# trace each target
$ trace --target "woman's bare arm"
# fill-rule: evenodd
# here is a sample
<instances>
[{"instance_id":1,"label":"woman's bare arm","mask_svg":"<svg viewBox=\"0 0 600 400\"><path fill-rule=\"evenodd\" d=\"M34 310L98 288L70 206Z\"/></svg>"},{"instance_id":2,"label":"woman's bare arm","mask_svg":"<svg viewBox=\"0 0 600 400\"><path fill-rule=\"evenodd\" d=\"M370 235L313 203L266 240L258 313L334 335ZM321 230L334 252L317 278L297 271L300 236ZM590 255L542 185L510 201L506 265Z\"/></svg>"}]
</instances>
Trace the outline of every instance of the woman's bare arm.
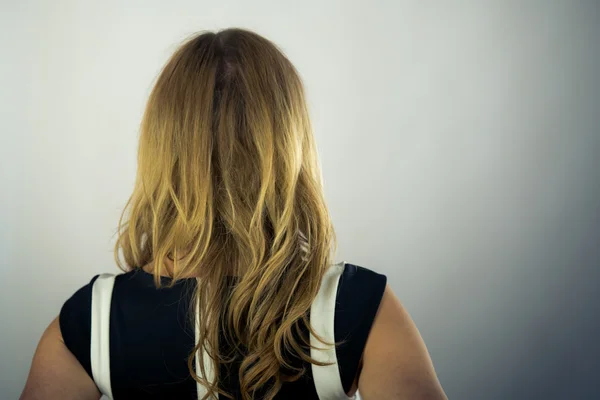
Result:
<instances>
[{"instance_id":1,"label":"woman's bare arm","mask_svg":"<svg viewBox=\"0 0 600 400\"><path fill-rule=\"evenodd\" d=\"M30 372L23 392L20 398L22 400L51 400L55 399L68 400L97 400L102 396L93 381L75 357L64 344L60 330L58 318L55 318L50 324L42 336L34 356Z\"/></svg>"},{"instance_id":2,"label":"woman's bare arm","mask_svg":"<svg viewBox=\"0 0 600 400\"><path fill-rule=\"evenodd\" d=\"M443 400L447 399L435 373L432 362L425 345L414 323L389 286L387 286L369 336L363 355L363 367L359 377L359 392L364 400L388 399L393 400Z\"/></svg>"}]
</instances>

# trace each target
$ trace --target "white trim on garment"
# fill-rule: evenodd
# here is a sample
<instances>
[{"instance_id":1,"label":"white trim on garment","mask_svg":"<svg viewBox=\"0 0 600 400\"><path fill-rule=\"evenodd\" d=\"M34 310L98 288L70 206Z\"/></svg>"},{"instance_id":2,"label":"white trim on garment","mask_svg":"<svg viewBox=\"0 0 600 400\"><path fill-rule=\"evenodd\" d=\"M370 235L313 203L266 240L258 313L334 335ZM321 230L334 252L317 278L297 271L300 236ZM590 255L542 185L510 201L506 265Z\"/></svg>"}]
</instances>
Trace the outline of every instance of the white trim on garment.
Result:
<instances>
[{"instance_id":1,"label":"white trim on garment","mask_svg":"<svg viewBox=\"0 0 600 400\"><path fill-rule=\"evenodd\" d=\"M110 274L101 274L94 282L92 290L91 317L90 359L93 378L100 392L107 397L112 400L110 369L110 314L112 295L115 280L115 276Z\"/></svg>"},{"instance_id":2,"label":"white trim on garment","mask_svg":"<svg viewBox=\"0 0 600 400\"><path fill-rule=\"evenodd\" d=\"M206 374L205 379L210 382L214 382L215 376L214 378L213 362L205 347L209 347L207 343L196 352L195 359L196 374L201 375L199 357L201 356L203 357L204 369ZM195 309L195 343L198 344L199 340L200 312L199 302L197 301ZM207 388L199 382L196 382L197 390L197 394L198 400L200 400L204 398L208 392Z\"/></svg>"},{"instance_id":3,"label":"white trim on garment","mask_svg":"<svg viewBox=\"0 0 600 400\"><path fill-rule=\"evenodd\" d=\"M349 399L344 390L340 375L335 346L335 335L334 328L335 306L339 281L345 267L345 262L330 266L322 280L319 291L311 306L310 317L310 323L315 333L323 339L327 344L322 343L314 335L310 334L311 357L318 361L332 364L322 366L311 364L312 371L315 387L320 400L334 400Z\"/></svg>"}]
</instances>

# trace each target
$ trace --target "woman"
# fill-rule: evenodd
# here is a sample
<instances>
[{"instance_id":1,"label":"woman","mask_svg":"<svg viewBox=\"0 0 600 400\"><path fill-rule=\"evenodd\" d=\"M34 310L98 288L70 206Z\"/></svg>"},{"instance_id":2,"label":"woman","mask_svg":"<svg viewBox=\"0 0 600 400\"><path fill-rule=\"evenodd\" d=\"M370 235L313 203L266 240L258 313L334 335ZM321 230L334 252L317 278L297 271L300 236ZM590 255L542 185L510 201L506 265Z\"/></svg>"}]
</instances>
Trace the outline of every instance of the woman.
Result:
<instances>
[{"instance_id":1,"label":"woman","mask_svg":"<svg viewBox=\"0 0 600 400\"><path fill-rule=\"evenodd\" d=\"M301 81L293 65L270 41L245 30L231 29L197 35L182 45L165 65L151 94L142 120L136 185L122 218L115 250L116 259L125 274L97 276L65 302L58 316L43 334L21 399L97 399L103 394L115 399L210 399L351 399L359 389L362 399L445 399L420 334L381 274L346 263L330 265L334 234L323 196L319 166Z\"/></svg>"}]
</instances>

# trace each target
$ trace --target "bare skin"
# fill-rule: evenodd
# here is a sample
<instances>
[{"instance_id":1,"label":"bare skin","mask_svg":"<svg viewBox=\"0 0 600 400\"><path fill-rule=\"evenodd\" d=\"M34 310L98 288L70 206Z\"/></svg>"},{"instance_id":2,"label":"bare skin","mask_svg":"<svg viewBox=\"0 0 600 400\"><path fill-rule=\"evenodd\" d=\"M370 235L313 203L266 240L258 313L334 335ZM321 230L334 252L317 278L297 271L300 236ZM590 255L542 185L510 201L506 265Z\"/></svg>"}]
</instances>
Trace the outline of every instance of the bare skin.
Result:
<instances>
[{"instance_id":1,"label":"bare skin","mask_svg":"<svg viewBox=\"0 0 600 400\"><path fill-rule=\"evenodd\" d=\"M94 382L72 353L68 349L62 339L58 318L54 318L42 336L34 356L28 379L20 399L25 400L59 399L68 400L98 400L101 396Z\"/></svg>"},{"instance_id":2,"label":"bare skin","mask_svg":"<svg viewBox=\"0 0 600 400\"><path fill-rule=\"evenodd\" d=\"M447 398L439 382L425 344L413 321L389 286L387 285L363 353L363 367L358 378L358 387L363 400L382 399L407 400L443 400Z\"/></svg>"},{"instance_id":3,"label":"bare skin","mask_svg":"<svg viewBox=\"0 0 600 400\"><path fill-rule=\"evenodd\" d=\"M361 366L349 395L353 395L358 388L363 400L389 399L394 400L443 400L447 398L436 376L431 360L424 343L414 323L388 285L385 291L364 350ZM67 400L99 400L101 395L94 382L63 342L58 319L55 318L43 334L36 351L25 387L20 400L56 399ZM144 268L148 273L152 269Z\"/></svg>"}]
</instances>

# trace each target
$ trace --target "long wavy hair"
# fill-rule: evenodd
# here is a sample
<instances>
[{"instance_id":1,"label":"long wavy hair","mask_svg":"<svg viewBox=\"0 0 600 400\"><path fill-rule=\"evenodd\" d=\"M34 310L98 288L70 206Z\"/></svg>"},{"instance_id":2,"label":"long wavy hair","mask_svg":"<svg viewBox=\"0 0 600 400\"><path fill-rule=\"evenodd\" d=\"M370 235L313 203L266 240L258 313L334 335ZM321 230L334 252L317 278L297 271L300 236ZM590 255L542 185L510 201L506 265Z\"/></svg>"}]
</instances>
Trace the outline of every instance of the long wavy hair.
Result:
<instances>
[{"instance_id":1,"label":"long wavy hair","mask_svg":"<svg viewBox=\"0 0 600 400\"><path fill-rule=\"evenodd\" d=\"M188 365L193 378L208 388L206 399L221 394L231 397L219 383L218 366L238 357L240 389L244 399L251 399L260 388L270 400L277 394L283 382L297 380L304 372L306 363L322 364L310 357L309 333L315 334L309 324L308 313L332 256L335 240L331 220L324 200L320 169L302 82L294 66L273 43L255 33L239 29L195 34L178 48L163 68L149 97L141 125L135 188L120 219L115 255L118 265L127 271L152 263L155 282L159 287L163 275L171 276L171 285L182 278L195 277L197 281L193 302L199 309L198 344L190 355ZM208 352L216 380L208 382L204 357L199 357L199 370L193 367L195 353L200 350ZM218 352L222 338L235 350L236 357ZM174 268L167 269L167 257L173 261Z\"/></svg>"}]
</instances>

